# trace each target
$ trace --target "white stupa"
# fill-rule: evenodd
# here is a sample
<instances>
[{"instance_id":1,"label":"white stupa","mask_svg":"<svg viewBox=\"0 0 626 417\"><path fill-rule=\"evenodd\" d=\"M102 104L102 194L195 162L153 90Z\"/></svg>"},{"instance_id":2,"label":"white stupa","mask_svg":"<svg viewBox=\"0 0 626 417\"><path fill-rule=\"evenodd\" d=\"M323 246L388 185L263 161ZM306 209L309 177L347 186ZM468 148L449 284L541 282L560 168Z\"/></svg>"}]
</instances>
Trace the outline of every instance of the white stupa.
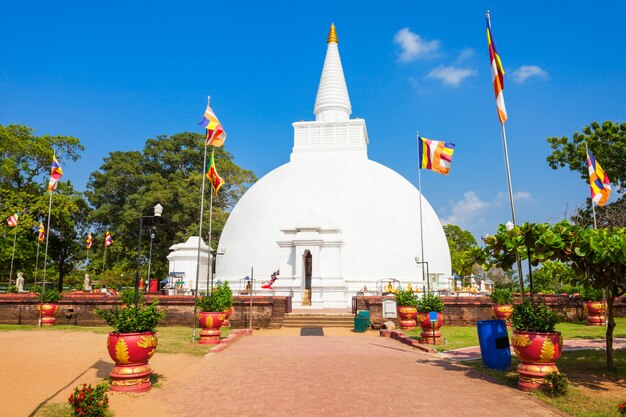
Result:
<instances>
[{"instance_id":1,"label":"white stupa","mask_svg":"<svg viewBox=\"0 0 626 417\"><path fill-rule=\"evenodd\" d=\"M446 288L451 269L449 249L441 223L429 203L422 197L424 236L424 257L420 246L419 192L410 182L389 168L368 159L367 147L369 140L364 119L349 119L352 110L338 49L338 40L333 24L328 39L327 51L314 109L315 121L294 123L294 144L289 162L268 173L249 189L234 208L223 230L219 244L216 272L219 280L229 280L235 291L254 266L255 289L275 271L280 270L279 277L272 287L275 295L293 295L293 307L334 308L350 307L352 296L361 291L376 290L382 279L397 278L405 288L409 284L420 289L427 284L423 279L424 260L427 264L431 289Z\"/></svg>"}]
</instances>

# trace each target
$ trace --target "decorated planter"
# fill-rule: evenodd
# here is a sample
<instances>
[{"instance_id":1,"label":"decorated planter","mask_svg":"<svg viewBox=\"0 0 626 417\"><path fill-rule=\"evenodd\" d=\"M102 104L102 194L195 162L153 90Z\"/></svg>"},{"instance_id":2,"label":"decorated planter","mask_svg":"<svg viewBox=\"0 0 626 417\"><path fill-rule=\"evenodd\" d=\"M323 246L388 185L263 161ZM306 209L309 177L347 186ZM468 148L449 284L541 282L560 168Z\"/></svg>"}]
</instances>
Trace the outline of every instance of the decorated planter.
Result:
<instances>
[{"instance_id":1,"label":"decorated planter","mask_svg":"<svg viewBox=\"0 0 626 417\"><path fill-rule=\"evenodd\" d=\"M55 316L59 309L58 304L54 303L45 303L41 305L42 325L45 326L51 326L55 325L56 321ZM37 305L37 312L40 312L40 307L41 306Z\"/></svg>"},{"instance_id":2,"label":"decorated planter","mask_svg":"<svg viewBox=\"0 0 626 417\"><path fill-rule=\"evenodd\" d=\"M505 320L508 328L510 325L510 319L512 315L513 310L513 306L509 304L502 305L493 305L492 308L494 314L494 318L500 320Z\"/></svg>"},{"instance_id":3,"label":"decorated planter","mask_svg":"<svg viewBox=\"0 0 626 417\"><path fill-rule=\"evenodd\" d=\"M417 311L416 307L408 306L397 306L398 315L400 316L400 325L402 329L411 329L416 328L417 324L415 319L417 315Z\"/></svg>"},{"instance_id":4,"label":"decorated planter","mask_svg":"<svg viewBox=\"0 0 626 417\"><path fill-rule=\"evenodd\" d=\"M514 330L511 336L511 343L520 361L518 368L519 379L518 384L518 388L523 391L531 391L536 389L545 383L545 375L551 372L559 372L555 362L560 357L563 347L563 339L560 332L530 332Z\"/></svg>"},{"instance_id":5,"label":"decorated planter","mask_svg":"<svg viewBox=\"0 0 626 417\"><path fill-rule=\"evenodd\" d=\"M225 318L221 326L222 328L226 328L230 327L229 317L231 316L234 311L233 307L230 307L230 308L224 311Z\"/></svg>"},{"instance_id":6,"label":"decorated planter","mask_svg":"<svg viewBox=\"0 0 626 417\"><path fill-rule=\"evenodd\" d=\"M584 309L587 314L587 325L592 326L605 326L605 303L598 301L585 301L584 304Z\"/></svg>"},{"instance_id":7,"label":"decorated planter","mask_svg":"<svg viewBox=\"0 0 626 417\"><path fill-rule=\"evenodd\" d=\"M443 326L443 320L444 318L442 313L437 313L437 322L433 323L430 321L429 313L418 312L417 316L417 320L422 330L420 334L422 344L441 344L441 333L439 329ZM433 324L435 328L433 333Z\"/></svg>"},{"instance_id":8,"label":"decorated planter","mask_svg":"<svg viewBox=\"0 0 626 417\"><path fill-rule=\"evenodd\" d=\"M220 337L221 333L220 328L226 317L225 312L200 312L197 316L199 323L202 328L200 335L199 344L220 344Z\"/></svg>"},{"instance_id":9,"label":"decorated planter","mask_svg":"<svg viewBox=\"0 0 626 417\"><path fill-rule=\"evenodd\" d=\"M152 370L148 362L155 352L158 342L156 332L126 333L120 333L110 332L107 341L107 346L110 357L115 361L115 366L109 375L111 378L111 391L126 392L145 392L151 389L150 375L152 374Z\"/></svg>"}]
</instances>

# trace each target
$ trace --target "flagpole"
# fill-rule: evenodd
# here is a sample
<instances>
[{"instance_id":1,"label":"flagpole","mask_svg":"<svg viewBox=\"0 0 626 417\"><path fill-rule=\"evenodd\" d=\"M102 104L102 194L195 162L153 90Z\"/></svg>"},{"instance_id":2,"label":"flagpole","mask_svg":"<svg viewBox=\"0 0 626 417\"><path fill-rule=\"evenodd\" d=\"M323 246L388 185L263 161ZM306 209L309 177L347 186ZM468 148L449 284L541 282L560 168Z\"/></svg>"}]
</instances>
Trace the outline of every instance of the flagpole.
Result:
<instances>
[{"instance_id":1,"label":"flagpole","mask_svg":"<svg viewBox=\"0 0 626 417\"><path fill-rule=\"evenodd\" d=\"M422 168L421 165L421 161L419 161L418 174L419 201L419 212L420 230L421 262L425 262L424 255L424 242L423 227L422 204L422 197L421 176L421 172ZM423 282L426 281L427 289L430 293L430 282L429 277L425 277L424 263L421 264ZM419 136L419 132L416 132L417 139L418 153L419 155L419 142L420 138ZM420 155L417 156L420 157Z\"/></svg>"},{"instance_id":2,"label":"flagpole","mask_svg":"<svg viewBox=\"0 0 626 417\"><path fill-rule=\"evenodd\" d=\"M16 243L17 234L17 230L19 223L19 219L15 226L13 247L12 254L10 270L10 273L8 285L10 287L11 285L13 268L14 262L14 258Z\"/></svg>"},{"instance_id":3,"label":"flagpole","mask_svg":"<svg viewBox=\"0 0 626 417\"><path fill-rule=\"evenodd\" d=\"M40 248L40 242L38 238L37 244L36 261L35 273L34 280L34 289L36 289L37 278L38 272L38 264Z\"/></svg>"},{"instance_id":4,"label":"flagpole","mask_svg":"<svg viewBox=\"0 0 626 417\"><path fill-rule=\"evenodd\" d=\"M507 144L506 135L505 124L501 122L502 130L502 136L506 170L508 185L508 190L509 198L511 209L512 221L515 227L517 225L515 211L514 200L510 170ZM524 294L523 273L521 261L519 254L517 254L516 259L518 270L520 287L520 291L522 302L524 299Z\"/></svg>"},{"instance_id":5,"label":"flagpole","mask_svg":"<svg viewBox=\"0 0 626 417\"><path fill-rule=\"evenodd\" d=\"M593 193L592 195L591 204L593 216L594 229L597 229L597 225L596 216L595 207L593 199ZM587 158L589 158L589 154L588 147L587 143L585 141L585 146Z\"/></svg>"},{"instance_id":6,"label":"flagpole","mask_svg":"<svg viewBox=\"0 0 626 417\"><path fill-rule=\"evenodd\" d=\"M46 234L46 241L44 263L44 268L42 282L42 287L40 299L40 304L38 326L41 327L42 323L42 314L43 298L45 290L46 277L47 267L47 263L48 249L50 230L50 224L51 212L52 198L53 190L49 190L49 206L47 223Z\"/></svg>"},{"instance_id":7,"label":"flagpole","mask_svg":"<svg viewBox=\"0 0 626 417\"><path fill-rule=\"evenodd\" d=\"M212 293L212 285L213 281L212 277L213 269L213 263L211 257L211 251L212 229L212 222L213 200L213 193L214 191L213 186L213 182L211 186L210 201L210 208L209 231L209 265L208 269L207 288L207 292L209 292L209 288ZM212 151L212 159L214 162L214 148ZM211 282L211 286L209 287L209 279Z\"/></svg>"},{"instance_id":8,"label":"flagpole","mask_svg":"<svg viewBox=\"0 0 626 417\"><path fill-rule=\"evenodd\" d=\"M196 327L197 301L199 289L200 260L200 253L202 238L202 230L203 218L204 204L205 182L206 176L205 174L206 168L207 150L207 146L205 142L202 176L201 198L201 202L198 237L197 260L196 276L194 300L193 330L192 337L192 342L195 342L196 334ZM210 262L210 240L209 242L209 264ZM210 96L207 100L210 101Z\"/></svg>"}]
</instances>

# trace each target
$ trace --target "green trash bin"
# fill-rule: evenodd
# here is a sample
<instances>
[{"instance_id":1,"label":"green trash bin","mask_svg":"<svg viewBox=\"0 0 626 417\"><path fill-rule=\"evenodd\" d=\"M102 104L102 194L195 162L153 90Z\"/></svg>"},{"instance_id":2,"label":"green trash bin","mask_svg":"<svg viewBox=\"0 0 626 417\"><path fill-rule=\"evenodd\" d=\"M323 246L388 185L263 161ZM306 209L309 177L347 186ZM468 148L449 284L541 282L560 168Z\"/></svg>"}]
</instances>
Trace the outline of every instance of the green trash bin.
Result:
<instances>
[{"instance_id":1,"label":"green trash bin","mask_svg":"<svg viewBox=\"0 0 626 417\"><path fill-rule=\"evenodd\" d=\"M369 328L371 324L370 317L370 312L367 310L361 310L358 312L358 316L366 318L366 327Z\"/></svg>"},{"instance_id":2,"label":"green trash bin","mask_svg":"<svg viewBox=\"0 0 626 417\"><path fill-rule=\"evenodd\" d=\"M357 316L354 319L354 332L362 333L366 331L367 327L367 322L365 317Z\"/></svg>"}]
</instances>

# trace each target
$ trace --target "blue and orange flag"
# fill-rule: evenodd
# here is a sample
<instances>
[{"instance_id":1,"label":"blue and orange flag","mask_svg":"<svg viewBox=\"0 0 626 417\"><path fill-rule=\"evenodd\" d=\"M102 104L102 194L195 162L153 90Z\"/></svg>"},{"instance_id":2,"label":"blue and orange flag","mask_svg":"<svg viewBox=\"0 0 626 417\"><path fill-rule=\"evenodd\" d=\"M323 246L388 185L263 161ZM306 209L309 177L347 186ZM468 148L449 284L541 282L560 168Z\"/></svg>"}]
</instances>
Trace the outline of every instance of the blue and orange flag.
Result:
<instances>
[{"instance_id":1,"label":"blue and orange flag","mask_svg":"<svg viewBox=\"0 0 626 417\"><path fill-rule=\"evenodd\" d=\"M494 89L499 120L503 125L508 118L505 105L503 93L504 85L504 71L500 57L496 49L496 46L491 31L490 14L487 10L486 17L486 30L489 50L492 79Z\"/></svg>"},{"instance_id":2,"label":"blue and orange flag","mask_svg":"<svg viewBox=\"0 0 626 417\"><path fill-rule=\"evenodd\" d=\"M63 174L63 171L59 164L57 160L56 155L53 156L53 161L51 165L51 172L48 186L48 190L50 191L56 190L58 183Z\"/></svg>"},{"instance_id":3,"label":"blue and orange flag","mask_svg":"<svg viewBox=\"0 0 626 417\"><path fill-rule=\"evenodd\" d=\"M214 157L214 151L213 151L210 158L209 168L206 175L212 183L213 189L217 196L219 190L224 183L224 181L219 175L216 169Z\"/></svg>"},{"instance_id":4,"label":"blue and orange flag","mask_svg":"<svg viewBox=\"0 0 626 417\"><path fill-rule=\"evenodd\" d=\"M89 233L87 238L86 241L86 248L89 249L91 248L93 239L92 240L92 235L93 234Z\"/></svg>"},{"instance_id":5,"label":"blue and orange flag","mask_svg":"<svg viewBox=\"0 0 626 417\"><path fill-rule=\"evenodd\" d=\"M607 202L609 198L611 190L609 178L588 148L587 149L587 160L590 182L591 198L594 203L600 206L604 206Z\"/></svg>"},{"instance_id":6,"label":"blue and orange flag","mask_svg":"<svg viewBox=\"0 0 626 417\"><path fill-rule=\"evenodd\" d=\"M453 153L455 146L453 143L431 140L418 136L419 158L419 169L427 169L446 175L449 173Z\"/></svg>"},{"instance_id":7,"label":"blue and orange flag","mask_svg":"<svg viewBox=\"0 0 626 417\"><path fill-rule=\"evenodd\" d=\"M226 134L221 124L212 110L210 106L210 97L209 97L204 115L202 119L198 124L206 128L206 145L210 145L216 147L222 147L226 138Z\"/></svg>"},{"instance_id":8,"label":"blue and orange flag","mask_svg":"<svg viewBox=\"0 0 626 417\"><path fill-rule=\"evenodd\" d=\"M6 220L9 227L13 227L17 226L19 219L18 212L16 212Z\"/></svg>"},{"instance_id":9,"label":"blue and orange flag","mask_svg":"<svg viewBox=\"0 0 626 417\"><path fill-rule=\"evenodd\" d=\"M43 223L40 223L40 224L37 230L38 234L38 240L39 242L43 242L45 237L45 229Z\"/></svg>"},{"instance_id":10,"label":"blue and orange flag","mask_svg":"<svg viewBox=\"0 0 626 417\"><path fill-rule=\"evenodd\" d=\"M104 245L107 247L113 244L113 241L111 236L109 232L106 232Z\"/></svg>"}]
</instances>

